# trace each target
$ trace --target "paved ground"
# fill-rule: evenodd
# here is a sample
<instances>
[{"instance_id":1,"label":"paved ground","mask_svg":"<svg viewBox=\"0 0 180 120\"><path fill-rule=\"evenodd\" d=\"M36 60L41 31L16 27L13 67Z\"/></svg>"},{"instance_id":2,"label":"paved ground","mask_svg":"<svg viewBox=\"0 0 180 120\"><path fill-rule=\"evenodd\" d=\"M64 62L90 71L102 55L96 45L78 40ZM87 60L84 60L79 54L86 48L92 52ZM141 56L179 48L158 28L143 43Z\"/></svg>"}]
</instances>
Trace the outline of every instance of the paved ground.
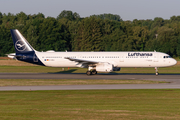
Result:
<instances>
[{"instance_id":1,"label":"paved ground","mask_svg":"<svg viewBox=\"0 0 180 120\"><path fill-rule=\"evenodd\" d=\"M155 74L139 74L129 73L123 74L125 73L120 74L114 73L100 74L88 76L86 74L80 73L67 73L69 74L63 73L0 73L0 79L141 79L141 80L145 79L152 80L164 80L175 79L180 80L180 74L162 74L158 76L155 76Z\"/></svg>"},{"instance_id":2,"label":"paved ground","mask_svg":"<svg viewBox=\"0 0 180 120\"><path fill-rule=\"evenodd\" d=\"M54 86L12 86L4 87L0 87L0 91L5 91L22 90L26 91L41 90L98 90L102 89L100 90L107 89L111 90L114 89L180 89L180 84L174 85L176 84L121 84L119 85L70 85Z\"/></svg>"},{"instance_id":3,"label":"paved ground","mask_svg":"<svg viewBox=\"0 0 180 120\"><path fill-rule=\"evenodd\" d=\"M165 81L169 82L171 83L159 84L130 84L110 85L73 85L53 86L16 86L0 87L1 92L2 91L11 90L81 90L100 89L180 89L180 74L174 74L176 75L168 74L164 74L157 76L156 76L153 74L117 74L113 73L107 74L100 74L96 75L88 76L85 74L61 74L41 73L0 73L0 79L129 79L134 80L132 79L145 80Z\"/></svg>"}]
</instances>

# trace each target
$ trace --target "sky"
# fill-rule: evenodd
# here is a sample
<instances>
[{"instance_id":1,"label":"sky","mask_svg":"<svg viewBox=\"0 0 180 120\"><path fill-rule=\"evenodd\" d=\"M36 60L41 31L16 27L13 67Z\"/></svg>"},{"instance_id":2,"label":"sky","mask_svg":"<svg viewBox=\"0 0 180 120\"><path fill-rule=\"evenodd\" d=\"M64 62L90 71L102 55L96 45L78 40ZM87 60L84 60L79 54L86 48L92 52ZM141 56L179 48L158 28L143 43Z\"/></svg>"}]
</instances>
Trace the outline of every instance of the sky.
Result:
<instances>
[{"instance_id":1,"label":"sky","mask_svg":"<svg viewBox=\"0 0 180 120\"><path fill-rule=\"evenodd\" d=\"M10 13L15 14L22 12L21 11L29 15L30 14L34 14L43 13L46 17L50 16L51 17L55 17L55 18L64 10L71 10L72 12L76 12L82 17L88 17L95 14L97 15L100 14L108 13L120 15L120 16L124 21L128 20L132 21L135 19L141 20L144 19L153 19L156 17L161 17L164 19L170 19L170 17L180 15L180 0L0 0L0 12L6 14L10 12Z\"/></svg>"}]
</instances>

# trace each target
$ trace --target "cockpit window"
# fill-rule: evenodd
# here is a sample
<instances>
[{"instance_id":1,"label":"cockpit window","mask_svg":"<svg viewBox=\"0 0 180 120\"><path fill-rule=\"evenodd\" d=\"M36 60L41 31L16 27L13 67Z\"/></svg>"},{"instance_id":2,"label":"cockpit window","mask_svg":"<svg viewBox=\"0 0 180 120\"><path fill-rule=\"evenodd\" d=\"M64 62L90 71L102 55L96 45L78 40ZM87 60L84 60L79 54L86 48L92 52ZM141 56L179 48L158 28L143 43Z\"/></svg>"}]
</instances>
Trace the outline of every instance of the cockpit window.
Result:
<instances>
[{"instance_id":1,"label":"cockpit window","mask_svg":"<svg viewBox=\"0 0 180 120\"><path fill-rule=\"evenodd\" d=\"M162 58L172 58L169 56L165 56Z\"/></svg>"}]
</instances>

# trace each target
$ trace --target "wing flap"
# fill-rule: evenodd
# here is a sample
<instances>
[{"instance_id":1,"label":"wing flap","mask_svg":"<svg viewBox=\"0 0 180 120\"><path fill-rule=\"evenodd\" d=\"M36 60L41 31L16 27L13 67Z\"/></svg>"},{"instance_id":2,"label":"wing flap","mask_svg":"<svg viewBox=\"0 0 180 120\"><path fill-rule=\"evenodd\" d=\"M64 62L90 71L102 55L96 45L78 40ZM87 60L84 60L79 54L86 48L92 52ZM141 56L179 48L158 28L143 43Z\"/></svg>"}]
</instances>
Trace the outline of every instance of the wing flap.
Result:
<instances>
[{"instance_id":1,"label":"wing flap","mask_svg":"<svg viewBox=\"0 0 180 120\"><path fill-rule=\"evenodd\" d=\"M69 59L70 61L74 61L79 63L77 64L96 64L101 63L97 61L85 60L79 59L67 57L65 57L65 59Z\"/></svg>"}]
</instances>

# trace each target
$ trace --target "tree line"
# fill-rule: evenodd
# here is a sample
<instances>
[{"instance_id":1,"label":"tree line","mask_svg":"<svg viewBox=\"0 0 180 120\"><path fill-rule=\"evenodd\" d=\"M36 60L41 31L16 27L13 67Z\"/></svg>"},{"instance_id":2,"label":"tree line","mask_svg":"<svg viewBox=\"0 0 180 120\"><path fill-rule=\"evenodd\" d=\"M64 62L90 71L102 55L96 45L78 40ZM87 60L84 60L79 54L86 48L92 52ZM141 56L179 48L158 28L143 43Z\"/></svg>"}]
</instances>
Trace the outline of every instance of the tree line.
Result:
<instances>
[{"instance_id":1,"label":"tree line","mask_svg":"<svg viewBox=\"0 0 180 120\"><path fill-rule=\"evenodd\" d=\"M15 52L10 32L10 29L18 29L28 41L36 50L41 51L53 50L58 51L116 51L154 51L154 50L167 53L174 57L180 56L180 16L173 16L168 20L158 17L154 18L154 20L149 19L145 20L139 20L135 19L132 21L123 21L119 15L107 14L94 15L85 18L81 18L79 14L75 12L63 10L56 18L50 17L46 17L41 13L36 14L32 15L26 15L23 11L15 15L10 13L6 14L2 14L0 11L0 56L5 56L5 54Z\"/></svg>"}]
</instances>

